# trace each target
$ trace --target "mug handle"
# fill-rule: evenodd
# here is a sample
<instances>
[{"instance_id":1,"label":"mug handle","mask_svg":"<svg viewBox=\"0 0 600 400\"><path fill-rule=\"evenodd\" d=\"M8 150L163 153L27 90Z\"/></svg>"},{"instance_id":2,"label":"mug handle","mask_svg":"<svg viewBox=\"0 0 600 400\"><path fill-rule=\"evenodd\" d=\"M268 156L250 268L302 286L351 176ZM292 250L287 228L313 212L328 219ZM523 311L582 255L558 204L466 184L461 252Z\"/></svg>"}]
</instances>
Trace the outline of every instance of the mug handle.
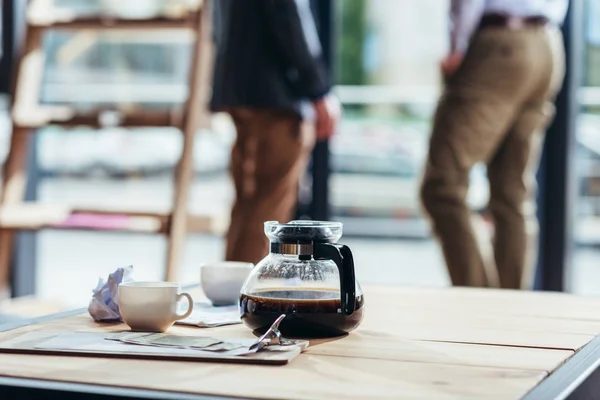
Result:
<instances>
[{"instance_id":1,"label":"mug handle","mask_svg":"<svg viewBox=\"0 0 600 400\"><path fill-rule=\"evenodd\" d=\"M186 293L181 293L177 295L176 300L178 304L184 297L187 299L188 303L188 307L187 311L183 314L182 315L175 313L174 318L175 316L175 321L181 320L186 318L190 316L193 310L193 300L190 294Z\"/></svg>"}]
</instances>

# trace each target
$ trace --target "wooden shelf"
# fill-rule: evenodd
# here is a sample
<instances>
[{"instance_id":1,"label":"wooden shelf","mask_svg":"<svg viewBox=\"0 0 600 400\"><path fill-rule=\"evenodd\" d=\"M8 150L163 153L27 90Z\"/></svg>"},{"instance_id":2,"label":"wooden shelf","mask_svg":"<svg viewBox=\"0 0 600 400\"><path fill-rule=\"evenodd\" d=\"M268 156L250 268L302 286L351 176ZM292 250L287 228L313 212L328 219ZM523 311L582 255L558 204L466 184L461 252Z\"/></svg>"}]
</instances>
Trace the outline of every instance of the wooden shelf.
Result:
<instances>
[{"instance_id":1,"label":"wooden shelf","mask_svg":"<svg viewBox=\"0 0 600 400\"><path fill-rule=\"evenodd\" d=\"M79 14L72 9L64 7L57 7L52 0L33 0L28 9L27 20L29 28L50 29L80 30L84 29L93 30L105 30L109 29L122 30L146 30L175 29L185 29L194 30L197 25L198 10L201 5L197 5L197 9L185 7L168 7L164 10L158 12L156 16L150 16L142 18L130 18L112 13L103 12L96 14Z\"/></svg>"},{"instance_id":2,"label":"wooden shelf","mask_svg":"<svg viewBox=\"0 0 600 400\"><path fill-rule=\"evenodd\" d=\"M7 205L0 208L0 228L11 230L67 229L105 231L115 231L149 233L166 233L169 222L169 215L156 213L144 213L103 209L78 209L65 206L48 205L31 203L24 203L17 205Z\"/></svg>"},{"instance_id":3,"label":"wooden shelf","mask_svg":"<svg viewBox=\"0 0 600 400\"><path fill-rule=\"evenodd\" d=\"M0 229L11 230L38 230L42 229L81 230L127 232L148 233L157 233L164 234L168 233L171 217L170 213L160 212L145 212L107 208L99 209L84 208L34 203L25 203L17 205L0 207ZM227 222L222 219L210 216L196 215L190 215L188 219L189 231L195 233L222 233Z\"/></svg>"},{"instance_id":4,"label":"wooden shelf","mask_svg":"<svg viewBox=\"0 0 600 400\"><path fill-rule=\"evenodd\" d=\"M47 17L41 17L37 16L28 20L30 27L34 28L43 29L80 30L86 29L91 30L149 30L151 31L169 29L183 29L192 30L194 26L194 18L176 18L158 17L150 19L131 19L109 16L64 17L51 15Z\"/></svg>"},{"instance_id":5,"label":"wooden shelf","mask_svg":"<svg viewBox=\"0 0 600 400\"><path fill-rule=\"evenodd\" d=\"M87 126L99 128L112 126L135 127L159 127L172 126L177 127L181 126L182 115L180 109L164 110L136 110L132 111L113 109L102 109L83 111L76 110L66 106L48 106L44 105L33 107L15 107L12 116L15 127L31 129L40 128L49 125L58 125L70 127L77 126Z\"/></svg>"}]
</instances>

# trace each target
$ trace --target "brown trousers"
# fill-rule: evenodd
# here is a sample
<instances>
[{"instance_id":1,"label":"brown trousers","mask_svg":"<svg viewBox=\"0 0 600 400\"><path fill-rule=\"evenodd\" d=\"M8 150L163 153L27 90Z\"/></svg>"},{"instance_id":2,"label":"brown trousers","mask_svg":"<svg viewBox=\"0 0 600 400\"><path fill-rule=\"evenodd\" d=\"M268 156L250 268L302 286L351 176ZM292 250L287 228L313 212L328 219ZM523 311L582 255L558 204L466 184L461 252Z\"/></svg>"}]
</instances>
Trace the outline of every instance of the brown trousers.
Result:
<instances>
[{"instance_id":1,"label":"brown trousers","mask_svg":"<svg viewBox=\"0 0 600 400\"><path fill-rule=\"evenodd\" d=\"M268 240L264 233L264 221L272 221L287 222L293 218L298 196L299 181L305 170L309 154L314 145L315 135L313 125L303 121L294 114L279 110L234 109L230 111L237 131L237 139L232 150L230 167L236 191L235 201L231 214L231 222L227 236L226 261L242 261L256 263L268 254Z\"/></svg>"},{"instance_id":2,"label":"brown trousers","mask_svg":"<svg viewBox=\"0 0 600 400\"><path fill-rule=\"evenodd\" d=\"M553 117L554 109L552 102L562 83L564 72L564 57L560 31L553 27L527 27L522 29L488 28L477 32L461 67L448 81L437 108L421 192L422 203L431 218L434 231L440 241L452 283L461 286L500 286L504 288L529 288L532 284L537 241L537 221L535 215L535 176L545 129ZM494 224L493 245L493 256L483 252L488 242L484 236L487 231L475 229L483 225L466 205L470 169L478 162L486 163L490 190L489 210Z\"/></svg>"}]
</instances>

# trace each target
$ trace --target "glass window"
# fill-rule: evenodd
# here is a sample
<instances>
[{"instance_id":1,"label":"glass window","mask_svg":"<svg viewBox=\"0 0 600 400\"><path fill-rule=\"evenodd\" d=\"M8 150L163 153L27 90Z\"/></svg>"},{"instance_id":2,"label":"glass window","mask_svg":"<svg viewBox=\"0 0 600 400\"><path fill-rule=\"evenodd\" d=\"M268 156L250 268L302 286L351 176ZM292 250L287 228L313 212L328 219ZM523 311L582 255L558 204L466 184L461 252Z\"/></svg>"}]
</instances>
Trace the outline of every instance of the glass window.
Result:
<instances>
[{"instance_id":1,"label":"glass window","mask_svg":"<svg viewBox=\"0 0 600 400\"><path fill-rule=\"evenodd\" d=\"M359 277L366 281L435 284L447 284L446 272L437 244L431 239L429 227L420 210L418 187L427 149L432 117L441 87L439 64L448 47L448 1L432 0L407 1L367 0L344 0L337 3L337 40L336 44L337 92L346 110L338 133L332 140L331 210L334 218L345 223L345 236L360 236L353 245L357 250L357 264L379 265L368 273L359 269ZM481 200L475 183L472 199L475 203ZM403 259L404 267L398 265L397 259Z\"/></svg>"},{"instance_id":2,"label":"glass window","mask_svg":"<svg viewBox=\"0 0 600 400\"><path fill-rule=\"evenodd\" d=\"M576 137L577 141L575 159L575 166L578 191L577 196L577 207L576 211L574 269L571 282L573 290L578 293L589 294L600 294L600 269L598 265L600 254L600 76L600 1L594 0L585 0L585 41L583 59L583 82L579 92L580 112Z\"/></svg>"}]
</instances>

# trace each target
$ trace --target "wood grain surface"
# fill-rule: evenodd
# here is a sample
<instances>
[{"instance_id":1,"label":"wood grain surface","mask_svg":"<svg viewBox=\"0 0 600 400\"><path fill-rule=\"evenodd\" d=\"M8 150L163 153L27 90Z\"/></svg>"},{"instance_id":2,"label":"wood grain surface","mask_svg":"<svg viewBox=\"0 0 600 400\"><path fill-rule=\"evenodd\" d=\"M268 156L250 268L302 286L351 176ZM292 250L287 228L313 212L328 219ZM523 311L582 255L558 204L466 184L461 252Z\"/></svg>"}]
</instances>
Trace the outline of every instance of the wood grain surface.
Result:
<instances>
[{"instance_id":1,"label":"wood grain surface","mask_svg":"<svg viewBox=\"0 0 600 400\"><path fill-rule=\"evenodd\" d=\"M115 359L0 354L0 375L206 394L275 399L317 399L336 398L359 399L433 399L519 399L600 332L600 299L582 298L568 295L473 289L426 289L374 286L365 288L366 309L364 322L356 331L345 337L312 341L308 350L286 366L236 365ZM29 330L110 331L124 329L120 324L104 325L94 323L86 314L26 327L0 334L0 341ZM253 337L251 332L242 325L207 329L174 326L170 332L189 335Z\"/></svg>"}]
</instances>

